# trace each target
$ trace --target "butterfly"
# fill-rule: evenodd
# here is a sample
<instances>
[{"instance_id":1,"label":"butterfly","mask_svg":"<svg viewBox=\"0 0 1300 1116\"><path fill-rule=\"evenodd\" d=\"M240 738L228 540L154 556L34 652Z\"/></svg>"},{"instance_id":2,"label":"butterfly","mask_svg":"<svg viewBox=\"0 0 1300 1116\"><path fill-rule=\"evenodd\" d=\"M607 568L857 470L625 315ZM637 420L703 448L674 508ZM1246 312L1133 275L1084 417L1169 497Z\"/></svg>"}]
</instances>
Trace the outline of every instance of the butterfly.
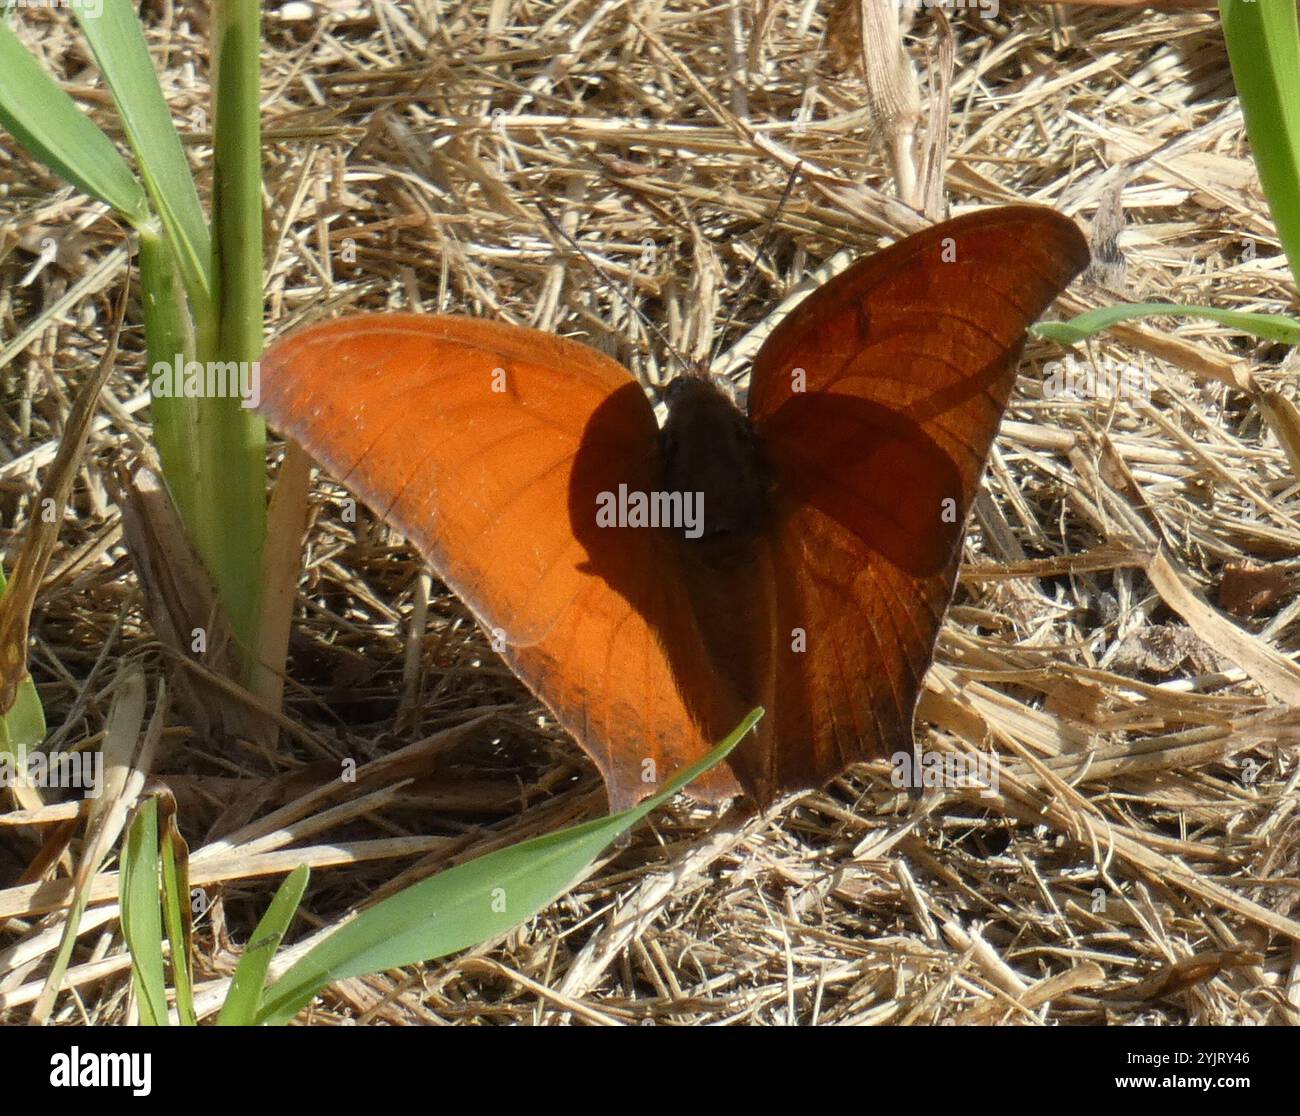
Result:
<instances>
[{"instance_id":1,"label":"butterfly","mask_svg":"<svg viewBox=\"0 0 1300 1116\"><path fill-rule=\"evenodd\" d=\"M477 619L497 650L596 764L614 810L637 802L702 755L758 704L768 711L754 735L689 788L696 798L715 802L743 793L765 806L789 791L822 786L853 763L912 750L915 706L955 584L967 516L1010 394L1028 328L1089 261L1087 243L1072 221L1042 206L1009 206L966 215L924 230L857 262L813 292L774 328L753 360L745 409L705 373L688 373L668 384L662 429L645 391L622 365L577 341L509 324L454 316L364 314L313 324L272 343L261 361L262 414L406 536Z\"/></svg>"}]
</instances>

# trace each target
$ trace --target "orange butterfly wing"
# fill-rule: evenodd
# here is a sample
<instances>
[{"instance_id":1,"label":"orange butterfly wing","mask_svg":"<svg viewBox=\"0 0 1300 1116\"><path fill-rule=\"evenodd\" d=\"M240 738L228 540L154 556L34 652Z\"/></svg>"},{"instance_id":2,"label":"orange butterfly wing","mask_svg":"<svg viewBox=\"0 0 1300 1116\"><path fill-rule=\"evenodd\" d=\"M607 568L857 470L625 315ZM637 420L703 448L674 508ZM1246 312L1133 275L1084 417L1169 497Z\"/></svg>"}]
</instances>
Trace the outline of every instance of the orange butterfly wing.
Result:
<instances>
[{"instance_id":1,"label":"orange butterfly wing","mask_svg":"<svg viewBox=\"0 0 1300 1116\"><path fill-rule=\"evenodd\" d=\"M758 737L733 753L731 768L762 805L786 790L820 785L850 763L910 746L913 711L955 577L965 519L1012 384L1026 329L1087 261L1087 248L1072 222L1037 207L1013 207L948 222L862 261L810 296L775 330L755 360L748 411L775 478L773 520L744 559L719 569L664 530L597 525L598 494L659 489L665 463L652 410L624 368L579 344L525 329L469 319L374 314L317 325L272 345L262 362L264 413L409 537L490 633L506 659L597 763L616 809L647 795L676 768L697 758L755 703L769 707ZM739 789L730 772L715 770L691 787L698 798L725 798Z\"/></svg>"},{"instance_id":2,"label":"orange butterfly wing","mask_svg":"<svg viewBox=\"0 0 1300 1116\"><path fill-rule=\"evenodd\" d=\"M654 791L673 771L704 753L697 712L725 700L734 725L743 710L711 684L712 672L663 535L658 530L595 526L597 495L627 485L631 491L653 491L659 479L658 428L645 393L622 366L581 344L520 327L462 318L393 314L337 319L301 330L271 345L261 362L263 412L272 426L300 442L336 477L409 538L483 626L506 660L594 760L608 788L612 809L622 808ZM715 769L691 787L706 800L729 797L738 791L728 771Z\"/></svg>"},{"instance_id":3,"label":"orange butterfly wing","mask_svg":"<svg viewBox=\"0 0 1300 1116\"><path fill-rule=\"evenodd\" d=\"M774 600L768 608L776 634L768 693L755 696L769 706L757 747L737 750L732 762L742 782L761 802L787 790L821 785L852 762L911 750L913 714L945 610L953 594L966 518L1011 390L1028 327L1088 262L1087 244L1072 221L1041 207L1015 206L965 216L916 234L854 265L808 297L775 329L755 358L748 409L775 475L775 524L767 558Z\"/></svg>"}]
</instances>

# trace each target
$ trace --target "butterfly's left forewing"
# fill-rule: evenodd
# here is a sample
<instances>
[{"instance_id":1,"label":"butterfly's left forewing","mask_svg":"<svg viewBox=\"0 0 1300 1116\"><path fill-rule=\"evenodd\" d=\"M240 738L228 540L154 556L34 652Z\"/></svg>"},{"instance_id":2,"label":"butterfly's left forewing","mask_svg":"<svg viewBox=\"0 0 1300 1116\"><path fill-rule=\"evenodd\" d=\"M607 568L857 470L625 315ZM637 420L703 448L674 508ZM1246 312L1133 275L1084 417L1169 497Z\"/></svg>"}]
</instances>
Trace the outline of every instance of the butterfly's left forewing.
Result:
<instances>
[{"instance_id":1,"label":"butterfly's left forewing","mask_svg":"<svg viewBox=\"0 0 1300 1116\"><path fill-rule=\"evenodd\" d=\"M275 428L301 442L328 470L413 541L449 587L468 605L500 653L593 759L605 780L613 809L623 808L658 789L675 771L701 757L712 743L700 726L721 723L736 707L715 681L694 620L682 599L673 554L660 531L603 523L597 515L603 495L654 489L659 477L658 431L648 399L626 369L584 345L524 328L463 318L395 314L357 316L317 324L275 342L262 359L263 413ZM717 767L691 786L702 798L726 797L736 791L731 774Z\"/></svg>"},{"instance_id":2,"label":"butterfly's left forewing","mask_svg":"<svg viewBox=\"0 0 1300 1116\"><path fill-rule=\"evenodd\" d=\"M1074 223L1047 209L1021 206L988 211L939 225L861 261L814 293L774 330L754 361L749 398L749 414L773 469L775 516L769 546L776 640L761 747L735 755L742 782L763 802L787 790L821 785L850 762L911 750L913 714L944 612L952 596L966 518L1012 387L1027 328L1087 263L1087 246Z\"/></svg>"}]
</instances>

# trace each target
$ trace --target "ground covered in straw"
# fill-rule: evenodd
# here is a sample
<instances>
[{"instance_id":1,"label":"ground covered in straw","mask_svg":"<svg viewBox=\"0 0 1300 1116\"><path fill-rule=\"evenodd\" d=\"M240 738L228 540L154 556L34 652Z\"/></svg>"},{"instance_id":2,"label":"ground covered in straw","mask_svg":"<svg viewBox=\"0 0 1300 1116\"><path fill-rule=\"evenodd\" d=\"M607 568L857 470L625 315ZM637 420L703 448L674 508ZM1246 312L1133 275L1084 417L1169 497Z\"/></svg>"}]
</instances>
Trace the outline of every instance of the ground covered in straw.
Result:
<instances>
[{"instance_id":1,"label":"ground covered in straw","mask_svg":"<svg viewBox=\"0 0 1300 1116\"><path fill-rule=\"evenodd\" d=\"M996 751L1003 765L998 792L935 790L917 807L890 786L885 764L864 767L764 818L677 802L657 814L565 898L509 936L444 964L339 983L309 1011L310 1022L1287 1023L1300 1021L1298 678L1300 505L1292 466L1259 405L1262 390L1292 391L1287 352L1206 323L1163 320L1114 332L1074 352L1080 367L1133 369L1150 392L1065 400L1046 391L1060 348L1033 340L969 530L964 573L921 704L927 748ZM343 308L447 309L579 336L657 381L669 364L616 289L623 289L687 357L705 357L720 339L741 378L754 329L819 263L918 227L892 198L895 179L855 55L827 47L824 2L325 3L268 10L265 57L269 325L275 331ZM380 522L345 522L346 491L319 477L290 657L286 713L294 727L274 750L199 737L175 717L154 773L173 789L208 907L196 930L199 1001L210 1013L280 874L302 860L315 866L298 942L370 900L449 864L599 812L604 798L593 768L492 654L463 609ZM1294 288L1254 175L1215 17L1007 5L991 18L955 17L949 80L940 25L922 13L908 38L950 212L1020 199L1053 204L1091 231L1100 265L1056 307L1057 316L1124 298L1289 312ZM6 135L0 142L0 542L15 542L76 387L102 353L115 294L127 277L122 228L28 159ZM104 478L147 438L142 337L133 325L35 618L32 664L56 745L101 734L117 663L135 656L156 681L163 667ZM44 826L0 827L0 1019L25 1020L56 946L61 915L22 908L18 881L69 811L53 805ZM168 96L207 192L206 4L145 8ZM128 1017L128 963L112 908L91 907L56 1020L114 1022ZM60 13L24 10L23 36L110 132L116 127L86 50ZM332 778L343 756L370 765L350 787ZM581 256L547 224L539 199L585 251ZM738 295L765 237L770 258Z\"/></svg>"}]
</instances>

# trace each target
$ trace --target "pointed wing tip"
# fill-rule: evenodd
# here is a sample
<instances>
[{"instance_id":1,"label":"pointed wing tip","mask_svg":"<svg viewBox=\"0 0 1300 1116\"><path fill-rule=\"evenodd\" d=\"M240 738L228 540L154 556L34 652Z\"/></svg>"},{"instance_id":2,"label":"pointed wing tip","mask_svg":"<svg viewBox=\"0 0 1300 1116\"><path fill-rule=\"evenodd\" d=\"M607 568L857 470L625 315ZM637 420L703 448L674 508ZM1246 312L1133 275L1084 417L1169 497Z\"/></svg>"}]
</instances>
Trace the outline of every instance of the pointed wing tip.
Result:
<instances>
[{"instance_id":1,"label":"pointed wing tip","mask_svg":"<svg viewBox=\"0 0 1300 1116\"><path fill-rule=\"evenodd\" d=\"M1026 237L1033 236L1042 241L1046 252L1054 259L1066 265L1062 270L1065 274L1062 288L1088 266L1091 256L1087 239L1077 223L1071 218L1051 207L1035 204L1022 204L996 208L971 215L1005 226L1023 226Z\"/></svg>"}]
</instances>

